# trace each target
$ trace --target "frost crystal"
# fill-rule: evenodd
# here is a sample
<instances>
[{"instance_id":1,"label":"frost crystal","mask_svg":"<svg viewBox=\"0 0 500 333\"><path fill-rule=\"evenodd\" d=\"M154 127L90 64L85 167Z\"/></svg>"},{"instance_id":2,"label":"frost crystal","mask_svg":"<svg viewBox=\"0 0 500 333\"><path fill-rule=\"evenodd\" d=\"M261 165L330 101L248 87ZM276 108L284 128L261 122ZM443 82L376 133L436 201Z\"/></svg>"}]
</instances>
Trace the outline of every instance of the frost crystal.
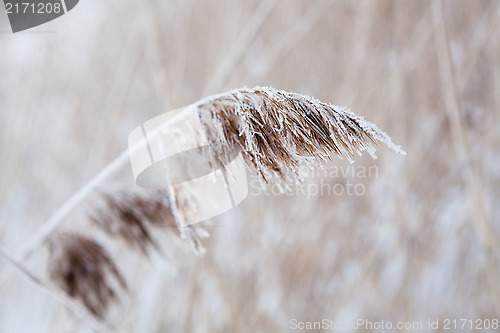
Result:
<instances>
[{"instance_id":1,"label":"frost crystal","mask_svg":"<svg viewBox=\"0 0 500 333\"><path fill-rule=\"evenodd\" d=\"M350 161L365 150L375 159L376 144L384 144L399 153L405 154L400 147L393 144L390 137L373 124L343 108L322 102L312 97L267 87L256 87L252 89L244 88L205 98L195 104L197 108L211 148L220 161L226 161L234 158L235 154L241 151L247 165L259 175L266 183L276 178L288 183L301 181L305 168L313 166L321 166L325 161L330 160L333 153Z\"/></svg>"}]
</instances>

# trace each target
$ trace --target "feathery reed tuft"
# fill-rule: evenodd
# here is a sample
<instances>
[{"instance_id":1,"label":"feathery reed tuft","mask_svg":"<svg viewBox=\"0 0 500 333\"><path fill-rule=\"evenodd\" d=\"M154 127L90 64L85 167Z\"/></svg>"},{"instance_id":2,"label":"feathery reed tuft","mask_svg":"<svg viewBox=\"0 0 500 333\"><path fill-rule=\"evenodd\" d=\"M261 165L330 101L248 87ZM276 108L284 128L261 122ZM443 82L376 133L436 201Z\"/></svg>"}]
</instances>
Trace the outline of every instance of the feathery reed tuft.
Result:
<instances>
[{"instance_id":1,"label":"feathery reed tuft","mask_svg":"<svg viewBox=\"0 0 500 333\"><path fill-rule=\"evenodd\" d=\"M151 247L162 254L161 246L155 241L152 228L169 228L173 230L179 230L181 238L188 238L196 254L201 254L205 251L200 238L209 238L209 233L199 226L189 226L182 228L178 226L172 205L170 200L175 200L175 207L185 212L195 208L197 202L195 197L187 196L183 193L175 193L175 198L169 195L167 190L121 189L116 191L101 193L103 200L101 205L96 205L94 210L90 214L90 219L110 236L120 238L133 248L138 249L143 255L148 256L148 248Z\"/></svg>"},{"instance_id":2,"label":"feathery reed tuft","mask_svg":"<svg viewBox=\"0 0 500 333\"><path fill-rule=\"evenodd\" d=\"M147 255L148 246L152 246L159 251L160 247L155 241L149 229L148 224L159 227L163 227L178 228L165 190L145 191L134 191L122 189L114 192L110 192L102 193L105 205L97 208L91 215L91 220L99 226L107 233L111 236L118 236L131 246L136 247L145 255Z\"/></svg>"},{"instance_id":3,"label":"feathery reed tuft","mask_svg":"<svg viewBox=\"0 0 500 333\"><path fill-rule=\"evenodd\" d=\"M127 290L126 282L104 248L94 241L79 235L64 233L60 233L52 236L49 242L49 248L50 254L48 268L50 279L69 296L80 300L89 311L98 318L104 318L106 310L111 301L116 300L119 287L120 289Z\"/></svg>"},{"instance_id":4,"label":"feathery reed tuft","mask_svg":"<svg viewBox=\"0 0 500 333\"><path fill-rule=\"evenodd\" d=\"M376 145L384 144L400 153L405 154L400 148L392 143L390 137L371 123L342 108L321 102L311 97L266 87L258 87L251 89L244 88L209 97L195 103L213 158L209 165L219 167L234 159L240 151L248 167L259 175L266 184L272 180L289 183L302 181L305 167L319 166L332 158L332 153L350 160L366 151L375 158ZM101 193L102 200L89 214L90 219L110 236L120 238L146 256L150 246L162 254L161 247L154 241L154 228L178 228L181 238L188 238L196 253L201 255L205 250L200 239L210 236L202 227L190 225L182 228L177 220L179 212L186 214L196 210L199 203L195 194L186 189L181 191L129 189ZM110 302L116 299L119 288L127 290L126 283L103 247L90 239L70 234L59 234L51 237L49 271L51 279L67 294L78 299L98 318L103 318Z\"/></svg>"},{"instance_id":5,"label":"feathery reed tuft","mask_svg":"<svg viewBox=\"0 0 500 333\"><path fill-rule=\"evenodd\" d=\"M243 88L206 98L196 103L211 148L220 160L227 160L234 156L234 150L241 151L248 166L255 171L267 183L273 178L287 182L302 181L303 167L320 165L331 158L332 152L341 157L345 157L352 161L353 157L365 151L375 158L375 145L384 144L398 152L404 154L400 147L393 144L389 136L382 131L375 125L344 109L301 94L283 91L268 87L256 87L252 89Z\"/></svg>"}]
</instances>

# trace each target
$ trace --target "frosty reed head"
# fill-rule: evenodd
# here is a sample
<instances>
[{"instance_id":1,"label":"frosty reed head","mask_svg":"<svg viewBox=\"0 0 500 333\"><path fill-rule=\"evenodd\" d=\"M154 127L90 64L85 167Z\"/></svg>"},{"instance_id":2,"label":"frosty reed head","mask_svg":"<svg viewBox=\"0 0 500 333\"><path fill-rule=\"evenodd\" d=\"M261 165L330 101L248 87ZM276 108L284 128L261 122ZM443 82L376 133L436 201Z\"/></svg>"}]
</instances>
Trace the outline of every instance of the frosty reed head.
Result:
<instances>
[{"instance_id":1,"label":"frosty reed head","mask_svg":"<svg viewBox=\"0 0 500 333\"><path fill-rule=\"evenodd\" d=\"M394 145L389 136L373 124L345 109L326 103L305 95L279 90L268 87L258 87L251 89L243 88L206 98L196 103L210 146L220 161L225 161L234 156L234 151L241 151L248 166L266 182L275 179L289 183L302 180L304 168L321 165L332 158L332 154L351 160L365 151L375 158L376 145L385 145L400 153L404 153L399 146Z\"/></svg>"},{"instance_id":2,"label":"frosty reed head","mask_svg":"<svg viewBox=\"0 0 500 333\"><path fill-rule=\"evenodd\" d=\"M400 148L392 143L391 138L373 124L346 110L317 100L311 97L266 87L258 87L251 89L245 88L206 98L194 104L202 126L211 154L210 164L212 168L219 168L228 163L241 153L246 164L265 183L274 182L292 184L302 181L308 167L321 166L335 155L351 160L366 151L375 158L376 145L385 145L400 153L404 153ZM180 228L179 214L189 215L201 207L196 195L189 189L175 191L127 189L102 193L87 216L109 236L123 240L130 247L147 256L151 247L161 253L161 246L155 240L155 228L178 228L181 237L189 240L196 253L200 254L205 251L201 239L209 236L202 227L190 225ZM48 269L51 280L69 296L79 299L90 312L102 319L109 304L116 299L119 292L127 290L126 283L105 249L93 240L74 234L55 234L49 240L50 256Z\"/></svg>"}]
</instances>

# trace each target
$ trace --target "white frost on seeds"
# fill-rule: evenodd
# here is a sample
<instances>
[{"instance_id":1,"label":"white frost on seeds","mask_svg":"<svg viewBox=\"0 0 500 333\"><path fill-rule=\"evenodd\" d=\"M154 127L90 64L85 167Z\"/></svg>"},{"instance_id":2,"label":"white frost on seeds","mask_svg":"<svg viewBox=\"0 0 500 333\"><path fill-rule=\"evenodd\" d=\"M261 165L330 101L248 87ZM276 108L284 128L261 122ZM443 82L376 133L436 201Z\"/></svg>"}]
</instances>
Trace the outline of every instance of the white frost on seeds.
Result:
<instances>
[{"instance_id":1,"label":"white frost on seeds","mask_svg":"<svg viewBox=\"0 0 500 333\"><path fill-rule=\"evenodd\" d=\"M398 153L405 154L401 147L394 144L389 136L372 123L342 107L322 102L309 96L275 89L270 87L256 87L251 89L243 88L208 97L196 103L209 143L215 154L223 159L227 158L229 150L239 149L248 167L259 175L263 181L277 180L286 183L301 183L306 168L322 166L335 154L341 158L346 157L350 162L365 151L375 159L376 145L385 145Z\"/></svg>"}]
</instances>

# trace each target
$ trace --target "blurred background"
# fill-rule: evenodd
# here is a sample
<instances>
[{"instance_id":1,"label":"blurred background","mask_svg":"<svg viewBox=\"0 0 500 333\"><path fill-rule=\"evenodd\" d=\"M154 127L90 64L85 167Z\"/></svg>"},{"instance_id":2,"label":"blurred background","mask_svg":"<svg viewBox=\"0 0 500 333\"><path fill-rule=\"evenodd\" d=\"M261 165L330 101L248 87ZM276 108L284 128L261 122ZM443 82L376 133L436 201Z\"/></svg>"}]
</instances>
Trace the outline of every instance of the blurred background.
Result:
<instances>
[{"instance_id":1,"label":"blurred background","mask_svg":"<svg viewBox=\"0 0 500 333\"><path fill-rule=\"evenodd\" d=\"M375 167L371 175L318 173L306 180L306 187L355 183L363 194L299 191L282 195L250 189L250 196L238 207L216 218L206 228L212 236L203 242L208 252L200 257L175 236L161 242L168 259L141 257L122 244L95 233L90 236L103 242L127 280L131 291L109 310L108 321L122 332L278 332L294 330L290 322L322 321L351 322L358 320L424 323L422 329L381 329L377 331L441 331L445 319L500 320L499 238L500 225L500 2L494 0L420 1L373 0L367 1L328 0L246 1L151 0L143 2L82 0L71 12L51 22L21 33L12 34L5 13L0 14L0 245L18 260L52 213L127 147L127 135L138 125L155 116L192 103L206 95L246 86L265 85L313 96L323 101L346 107L382 128L408 153L405 157L381 146L376 160L363 156L352 164L334 157L330 170L358 170ZM93 326L0 258L0 332L92 332ZM45 245L21 263L48 284ZM92 209L92 203L85 202L57 228L85 232L89 222L77 212ZM101 185L104 189L134 183L128 165L118 176ZM440 320L440 330L429 329L428 321ZM371 331L370 327L346 328L338 331ZM499 331L484 326L482 331Z\"/></svg>"}]
</instances>

